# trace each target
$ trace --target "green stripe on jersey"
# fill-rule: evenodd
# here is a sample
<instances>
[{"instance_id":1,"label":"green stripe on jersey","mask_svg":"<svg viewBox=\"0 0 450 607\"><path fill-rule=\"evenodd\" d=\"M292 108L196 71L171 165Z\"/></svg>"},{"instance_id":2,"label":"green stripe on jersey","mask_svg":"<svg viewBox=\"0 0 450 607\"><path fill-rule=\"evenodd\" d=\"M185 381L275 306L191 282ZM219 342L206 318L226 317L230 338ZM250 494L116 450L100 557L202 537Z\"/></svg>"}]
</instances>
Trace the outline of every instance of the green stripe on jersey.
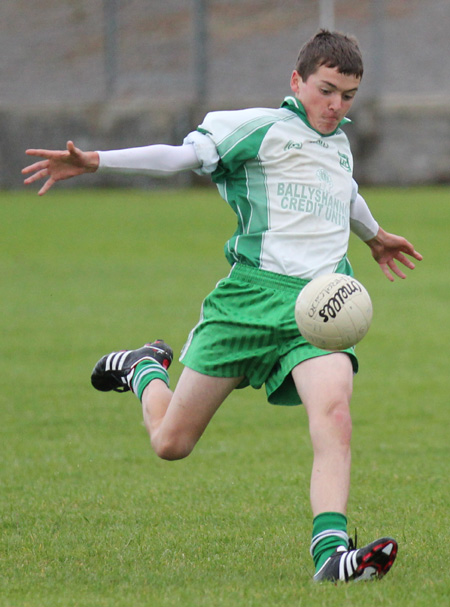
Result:
<instances>
[{"instance_id":1,"label":"green stripe on jersey","mask_svg":"<svg viewBox=\"0 0 450 607\"><path fill-rule=\"evenodd\" d=\"M225 247L225 252L230 264L243 258L256 260L260 260L262 245L264 234L269 227L270 215L265 170L258 156L259 149L269 129L278 121L265 118L250 121L234 131L217 146L221 156L222 170L214 175L215 180L219 178L218 187L220 193L237 215L238 223L236 231ZM246 159L245 165L241 162Z\"/></svg>"},{"instance_id":2,"label":"green stripe on jersey","mask_svg":"<svg viewBox=\"0 0 450 607\"><path fill-rule=\"evenodd\" d=\"M253 259L259 263L264 235L269 227L270 215L265 172L263 166L258 159L246 164L237 171L236 179L226 181L226 199L238 217L238 226L236 231L226 244L225 253L230 263L244 259Z\"/></svg>"},{"instance_id":3,"label":"green stripe on jersey","mask_svg":"<svg viewBox=\"0 0 450 607\"><path fill-rule=\"evenodd\" d=\"M240 166L251 159L256 159L262 143L267 133L272 126L278 122L282 121L291 120L292 116L276 117L272 116L259 116L251 119L240 125L216 144L217 150L220 157L219 165L212 175L212 179L215 183L219 183L225 179L230 173L234 174Z\"/></svg>"},{"instance_id":4,"label":"green stripe on jersey","mask_svg":"<svg viewBox=\"0 0 450 607\"><path fill-rule=\"evenodd\" d=\"M222 160L226 160L227 155L236 153L236 150L242 149L244 143L244 149L248 149L247 145L255 144L259 148L260 143L268 129L277 121L271 116L258 116L241 125L217 143L217 149Z\"/></svg>"}]
</instances>

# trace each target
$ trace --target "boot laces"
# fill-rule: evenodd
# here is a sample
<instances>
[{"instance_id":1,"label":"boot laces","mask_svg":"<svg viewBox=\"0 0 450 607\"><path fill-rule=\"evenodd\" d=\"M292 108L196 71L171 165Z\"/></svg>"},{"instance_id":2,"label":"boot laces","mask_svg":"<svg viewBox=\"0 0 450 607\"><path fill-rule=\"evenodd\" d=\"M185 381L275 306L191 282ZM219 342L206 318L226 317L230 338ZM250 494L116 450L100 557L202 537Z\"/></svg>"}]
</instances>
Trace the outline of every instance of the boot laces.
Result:
<instances>
[{"instance_id":1,"label":"boot laces","mask_svg":"<svg viewBox=\"0 0 450 607\"><path fill-rule=\"evenodd\" d=\"M357 530L355 527L355 531L354 540L351 538L349 538L348 549L351 550L356 550L357 548Z\"/></svg>"}]
</instances>

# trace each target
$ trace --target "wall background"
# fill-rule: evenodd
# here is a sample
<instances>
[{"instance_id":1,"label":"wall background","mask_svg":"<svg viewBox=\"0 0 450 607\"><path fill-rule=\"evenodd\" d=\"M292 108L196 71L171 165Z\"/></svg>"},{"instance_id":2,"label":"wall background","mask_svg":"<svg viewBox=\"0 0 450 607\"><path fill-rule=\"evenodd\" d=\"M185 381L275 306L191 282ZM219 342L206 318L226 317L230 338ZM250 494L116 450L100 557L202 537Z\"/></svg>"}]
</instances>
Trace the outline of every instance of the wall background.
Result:
<instances>
[{"instance_id":1,"label":"wall background","mask_svg":"<svg viewBox=\"0 0 450 607\"><path fill-rule=\"evenodd\" d=\"M102 149L159 143L180 144L187 131L194 129L208 110L262 105L277 106L289 90L289 77L301 45L319 28L320 0L204 0L207 13L207 62L202 64L206 79L198 82L196 0L2 0L0 7L0 188L22 187L21 167L28 162L23 151L28 147L62 147L69 138L84 149ZM350 117L355 121L346 130L352 140L356 169L355 176L361 183L401 185L450 181L450 95L449 58L450 0L334 0L335 28L358 37L365 61L365 75ZM108 176L108 184L150 187L157 182L141 177ZM188 174L175 179L176 184L187 184L196 178ZM115 45L107 51L107 41L115 37ZM95 176L97 185L105 177Z\"/></svg>"}]
</instances>

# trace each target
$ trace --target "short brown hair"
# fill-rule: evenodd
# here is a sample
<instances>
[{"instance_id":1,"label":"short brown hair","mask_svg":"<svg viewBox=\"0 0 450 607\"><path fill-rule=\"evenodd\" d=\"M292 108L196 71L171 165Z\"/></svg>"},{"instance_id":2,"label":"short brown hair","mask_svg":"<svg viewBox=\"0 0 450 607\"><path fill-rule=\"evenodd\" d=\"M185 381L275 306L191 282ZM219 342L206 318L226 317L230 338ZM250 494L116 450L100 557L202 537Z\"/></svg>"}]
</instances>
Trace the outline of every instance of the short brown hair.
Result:
<instances>
[{"instance_id":1,"label":"short brown hair","mask_svg":"<svg viewBox=\"0 0 450 607\"><path fill-rule=\"evenodd\" d=\"M303 81L306 81L310 75L314 73L322 66L333 68L337 68L339 72L348 75L354 75L359 78L362 78L363 72L363 63L361 53L356 38L337 32L331 32L325 29L322 29L314 36L301 48L295 68L300 75Z\"/></svg>"}]
</instances>

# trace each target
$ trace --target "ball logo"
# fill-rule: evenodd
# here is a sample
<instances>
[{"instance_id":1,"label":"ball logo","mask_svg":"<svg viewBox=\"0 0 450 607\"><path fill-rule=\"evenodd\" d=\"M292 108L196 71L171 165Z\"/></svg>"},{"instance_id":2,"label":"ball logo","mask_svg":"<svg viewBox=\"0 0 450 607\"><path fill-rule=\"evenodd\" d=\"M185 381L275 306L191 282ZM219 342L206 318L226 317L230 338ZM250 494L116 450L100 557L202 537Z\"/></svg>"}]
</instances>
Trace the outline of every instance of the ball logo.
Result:
<instances>
[{"instance_id":1,"label":"ball logo","mask_svg":"<svg viewBox=\"0 0 450 607\"><path fill-rule=\"evenodd\" d=\"M330 318L334 319L341 310L350 296L356 292L361 292L361 287L357 281L351 281L351 282L340 287L333 296L328 299L328 300L319 311L318 314L322 318L324 323L328 322Z\"/></svg>"},{"instance_id":2,"label":"ball logo","mask_svg":"<svg viewBox=\"0 0 450 607\"><path fill-rule=\"evenodd\" d=\"M301 335L313 346L329 351L341 351L354 346L366 335L371 324L373 310L369 294L365 288L359 281L352 277L338 273L330 273L314 278L302 288L297 298L295 306L295 319Z\"/></svg>"}]
</instances>

